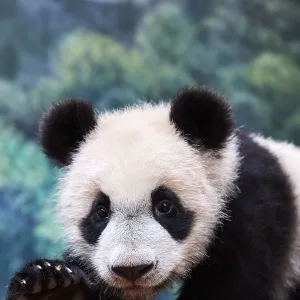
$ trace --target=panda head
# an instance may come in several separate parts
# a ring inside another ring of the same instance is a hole
[[[235,124],[232,118],[230,108],[224,99],[210,90],[202,89],[185,89],[176,96],[170,104],[153,105],[147,104],[128,108],[100,115],[96,115],[91,105],[82,100],[69,100],[56,104],[45,113],[40,124],[40,141],[44,151],[49,158],[65,169],[59,185],[57,206],[60,220],[63,225],[68,243],[74,255],[79,256],[89,262],[96,276],[126,299],[147,299],[158,291],[176,280],[186,277],[195,265],[205,257],[207,248],[213,237],[213,232],[222,216],[225,198],[232,190],[238,164],[238,153],[235,135]]]

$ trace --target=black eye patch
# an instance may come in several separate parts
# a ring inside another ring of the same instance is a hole
[[[82,235],[86,241],[90,244],[95,244],[99,238],[101,234],[107,225],[109,221],[111,213],[110,206],[110,200],[108,196],[104,193],[100,193],[94,200],[92,204],[89,214],[83,218],[80,224],[80,228]]]
[[[184,208],[180,200],[176,194],[170,190],[164,187],[159,187],[151,193],[152,205],[152,209],[154,217],[169,233],[175,240],[180,241],[184,240],[188,235],[192,227],[194,218],[194,213]]]

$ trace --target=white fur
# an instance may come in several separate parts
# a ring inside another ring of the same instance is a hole
[[[293,287],[299,282],[300,274],[300,217],[299,219],[300,213],[300,148],[295,146],[291,143],[283,142],[276,141],[270,138],[265,138],[256,135],[252,135],[252,138],[259,144],[263,147],[267,149],[273,154],[277,157],[279,163],[282,167],[283,170],[289,178],[292,185],[293,193],[295,200],[295,207],[297,214],[297,226],[296,235],[294,238],[294,243],[292,246],[291,252],[288,256],[289,258],[286,265],[286,271],[282,278],[285,286],[289,287]],[[281,299],[285,299],[285,295],[283,295]],[[283,291],[277,291],[283,293]]]
[[[204,257],[224,204],[224,197],[233,191],[233,182],[236,178],[239,161],[236,140],[232,138],[218,160],[214,158],[214,153],[194,150],[179,135],[169,120],[169,105],[160,104],[156,106],[148,105],[138,106],[99,116],[97,128],[86,138],[74,160],[62,178],[59,191],[58,211],[71,247],[75,253],[91,260],[99,275],[110,284],[117,287],[126,287],[126,283],[116,277],[108,270],[111,265],[125,264],[130,265],[157,262],[157,268],[136,282],[144,288],[152,288],[167,279],[173,274],[184,275],[190,267]],[[195,212],[196,219],[190,234],[185,241],[181,243],[174,240],[169,234],[154,218],[151,213],[151,192],[157,187],[162,185],[168,187],[178,195],[182,202],[183,206]],[[79,225],[82,218],[88,214],[93,200],[101,190],[110,197],[113,214],[110,221],[95,246],[88,245],[81,235]]]

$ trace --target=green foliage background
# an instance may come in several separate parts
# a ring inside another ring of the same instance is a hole
[[[53,217],[54,187],[58,172],[44,157],[36,141],[36,129],[41,112],[53,102],[72,97],[82,97],[92,102],[98,110],[115,108],[134,103],[139,100],[167,101],[183,86],[205,85],[225,94],[231,102],[240,125],[247,131],[256,131],[300,144],[300,35],[300,2],[296,0],[272,0],[268,1],[254,0],[146,0],[142,1],[64,0],[1,0],[0,5],[0,225],[0,297],[4,296],[8,278],[25,262],[38,256],[54,257],[60,254],[63,248],[59,227]],[[163,294],[160,299],[171,299],[170,294]]]

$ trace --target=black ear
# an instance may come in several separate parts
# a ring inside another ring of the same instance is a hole
[[[85,137],[96,125],[96,116],[92,107],[88,102],[80,99],[70,99],[65,101],[54,104],[43,116],[41,119],[39,127],[39,140],[45,154],[59,166],[67,166],[71,161],[71,157]]]
[[[227,101],[222,97],[211,90],[202,88],[199,89],[194,88],[190,89],[185,89],[180,92],[172,102],[170,113],[170,120],[181,134],[191,145],[213,150],[219,150],[223,148],[228,138],[233,132],[235,128],[235,123],[231,113],[231,109]]]

